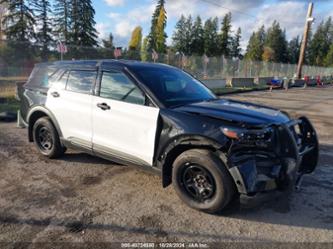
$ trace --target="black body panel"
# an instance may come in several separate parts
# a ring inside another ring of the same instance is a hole
[[[282,113],[278,110],[267,107],[244,102],[240,102],[231,100],[223,99],[217,99],[219,100],[196,103],[177,108],[177,110],[190,113],[212,117],[218,119],[227,121],[241,125],[250,126],[264,126],[274,124],[280,124],[285,123],[289,121],[289,117]]]

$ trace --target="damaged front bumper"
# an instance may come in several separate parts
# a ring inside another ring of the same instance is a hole
[[[228,155],[228,162],[229,170],[234,180],[242,199],[247,202],[253,199],[265,199],[270,196],[275,192],[279,192],[285,191],[295,186],[299,189],[303,175],[312,173],[315,169],[318,163],[319,145],[316,132],[311,123],[306,117],[302,117],[297,120],[293,120],[286,124],[272,126],[263,130],[251,130],[247,133],[243,134],[239,140],[235,140],[230,147]]]

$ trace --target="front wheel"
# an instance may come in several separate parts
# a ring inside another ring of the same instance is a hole
[[[66,149],[61,145],[59,136],[57,131],[49,118],[45,117],[44,117],[37,120],[33,127],[33,136],[36,147],[40,153],[52,159],[61,157],[64,154]]]
[[[173,174],[172,179],[174,187],[178,195],[186,204],[195,209],[209,213],[216,213],[222,211],[231,201],[236,192],[234,183],[227,169],[221,160],[212,151],[194,149],[183,152],[176,160],[173,165]]]

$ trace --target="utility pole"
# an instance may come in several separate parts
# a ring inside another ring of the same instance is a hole
[[[304,62],[306,47],[307,47],[309,31],[312,23],[313,23],[314,19],[312,16],[313,10],[313,2],[309,3],[308,11],[306,21],[303,37],[300,54],[297,70],[297,78],[300,79],[302,78],[302,67]]]

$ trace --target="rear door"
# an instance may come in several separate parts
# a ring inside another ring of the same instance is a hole
[[[95,84],[97,76],[97,70],[69,70],[65,72],[57,82],[54,82],[48,92],[46,106],[53,114],[58,122],[64,138],[71,141],[72,143],[86,147],[88,149],[92,149],[92,90]]]
[[[146,98],[144,93],[139,88],[124,72],[119,69],[114,70],[102,71],[100,78],[100,93],[93,98],[93,148],[96,152],[109,155],[113,155],[118,158],[138,164],[147,165],[153,165],[153,161],[158,117],[159,113],[159,109],[155,107],[146,106]]]

